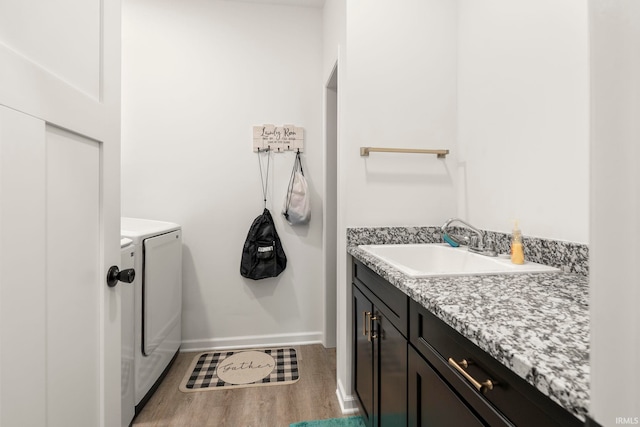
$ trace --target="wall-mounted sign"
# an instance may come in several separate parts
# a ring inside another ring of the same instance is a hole
[[[272,125],[262,125],[260,126],[253,126],[253,151],[264,150],[269,149],[276,152],[293,151],[303,151],[304,139],[304,128],[291,125],[276,126]]]

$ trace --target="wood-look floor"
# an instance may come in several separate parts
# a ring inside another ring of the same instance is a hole
[[[335,349],[325,349],[321,344],[296,347],[299,351],[300,380],[293,384],[277,386],[254,387],[226,390],[219,390],[185,393],[181,392],[178,387],[196,353],[181,353],[156,392],[133,422],[133,427],[202,427],[206,426],[225,427],[288,427],[290,423],[308,420],[343,417],[335,394],[336,386]]]

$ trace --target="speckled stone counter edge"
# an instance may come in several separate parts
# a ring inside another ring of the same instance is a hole
[[[559,268],[566,273],[575,273],[588,276],[588,262],[589,250],[587,245],[577,243],[523,236],[523,240],[525,251],[525,259],[534,262]],[[419,227],[387,227],[347,228],[347,247],[352,246],[374,244],[442,243],[440,226],[423,226]],[[485,231],[487,237],[495,242],[496,247],[499,253],[509,253],[511,234],[489,231]]]

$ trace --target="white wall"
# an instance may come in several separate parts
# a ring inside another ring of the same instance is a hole
[[[344,159],[344,168],[349,171],[347,186],[346,219],[348,226],[378,226],[439,224],[455,211],[455,156],[456,126],[457,2],[449,0],[350,0],[347,4],[347,51],[345,131],[347,151]],[[367,158],[359,156],[360,146],[414,148],[452,149],[452,155],[443,160],[431,155],[373,153]]]
[[[605,427],[623,424],[638,424],[640,417],[640,317],[639,310],[640,298],[638,263],[640,252],[636,243],[640,240],[640,155],[640,54],[640,4],[635,0],[590,0],[591,65],[592,69],[591,92],[592,97],[591,120],[591,219],[590,223],[591,243],[590,261],[591,363],[591,416]]]
[[[331,74],[337,60],[343,61],[346,59],[344,54],[346,49],[346,5],[344,1],[336,0],[325,0],[323,11],[323,81],[327,82]],[[341,50],[343,55],[339,58]]]
[[[465,218],[478,227],[505,232],[511,231],[513,219],[519,219],[523,234],[584,243],[588,243],[588,196],[589,192],[588,107],[588,34],[587,3],[581,0],[538,0],[525,2],[508,0],[459,0],[458,135],[459,162],[458,216]]]
[[[182,224],[184,244],[183,349],[270,344],[289,342],[320,341],[323,324],[321,268],[322,180],[322,9],[212,0],[126,0],[123,13],[123,109],[122,172],[122,215],[171,221]],[[240,255],[250,224],[263,208],[257,155],[252,152],[252,126],[265,123],[298,125],[305,128],[304,168],[313,194],[311,226],[294,228],[285,223],[280,212],[295,154],[272,154],[268,203],[288,258],[288,267],[278,278],[253,281],[239,276]]]

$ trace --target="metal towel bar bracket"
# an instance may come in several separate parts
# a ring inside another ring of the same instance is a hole
[[[416,149],[394,148],[386,148],[364,147],[360,147],[360,156],[369,156],[369,152],[376,152],[399,153],[404,153],[427,154],[435,154],[439,158],[445,158],[448,153],[449,155],[449,150],[441,149]]]

